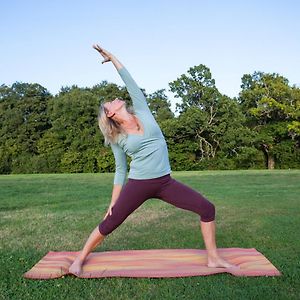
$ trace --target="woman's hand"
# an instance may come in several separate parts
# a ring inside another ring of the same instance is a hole
[[[112,213],[112,209],[114,205],[114,204],[111,203],[109,207],[105,216],[104,216],[103,220],[107,218],[106,217],[109,215],[107,214],[111,215]]]
[[[112,60],[113,56],[113,55],[106,50],[102,48],[97,44],[94,44],[93,47],[95,49],[103,56],[104,60],[103,59],[102,64],[106,62],[108,62]]]
[[[107,62],[111,61],[117,70],[120,70],[123,66],[122,64],[116,57],[106,50],[102,48],[97,44],[94,44],[93,47],[95,49],[103,56],[104,60],[103,59],[102,64],[106,62]]]

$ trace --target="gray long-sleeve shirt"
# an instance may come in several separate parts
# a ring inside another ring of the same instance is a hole
[[[131,157],[130,169],[129,171],[128,178],[137,179],[148,179],[160,177],[171,173],[171,169],[169,161],[167,145],[160,128],[152,114],[148,106],[144,95],[125,67],[121,67],[118,71],[125,84],[133,103],[133,107],[138,118],[141,121],[144,133],[142,134],[129,134],[125,137],[121,137],[117,143],[111,144],[111,147],[114,154],[116,169],[115,168],[114,184],[119,184],[123,185],[125,182],[127,170],[126,154]]]

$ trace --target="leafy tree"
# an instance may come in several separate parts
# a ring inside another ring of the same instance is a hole
[[[181,113],[178,119],[178,124],[174,128],[170,129],[173,135],[173,140],[170,144],[178,143],[182,144],[183,139],[187,141],[189,145],[182,150],[194,154],[194,162],[199,165],[208,165],[203,161],[216,161],[222,157],[223,161],[222,163],[224,168],[230,167],[230,159],[241,155],[245,156],[249,151],[252,145],[253,135],[244,125],[245,119],[236,100],[231,99],[218,91],[209,69],[203,65],[199,65],[189,69],[187,74],[183,74],[176,80],[170,83],[171,91],[174,92],[176,97],[181,99],[181,104],[177,105]],[[178,127],[179,131],[174,132]],[[236,166],[231,164],[231,168]],[[226,163],[223,162],[226,158]]]
[[[120,98],[126,101],[127,104],[130,104],[130,97],[125,87],[119,87],[118,85],[111,83],[109,83],[105,80],[100,83],[94,86],[90,89],[89,89],[92,94],[99,99],[98,103],[103,102],[110,101],[116,98]]]
[[[147,97],[147,101],[149,105],[149,107],[151,111],[158,123],[160,123],[165,120],[173,118],[174,116],[173,112],[171,110],[171,104],[167,97],[165,93],[165,89],[161,89],[151,94]]]
[[[213,109],[220,94],[217,89],[215,85],[215,81],[212,77],[210,70],[205,65],[201,64],[191,68],[186,72],[189,74],[183,74],[176,80],[170,83],[169,84],[171,91],[175,93],[175,98],[181,98],[181,104],[176,104],[178,112],[184,112],[190,107],[197,107],[202,110],[209,112]]]
[[[44,155],[50,168],[50,162],[55,163],[55,168],[63,172],[83,172],[87,163],[91,166],[90,172],[98,170],[93,169],[93,164],[88,163],[89,159],[97,161],[91,157],[87,157],[86,152],[87,151],[101,147],[101,139],[97,123],[98,104],[99,100],[87,89],[81,89],[77,87],[73,87],[66,92],[60,93],[49,102],[49,115],[52,125],[52,127],[39,143],[40,155]]]
[[[39,142],[39,146],[40,156],[46,160],[45,166],[52,172],[96,172],[101,171],[105,172],[114,170],[114,163],[112,154],[110,149],[104,147],[103,142],[103,137],[98,126],[97,119],[100,101],[109,101],[117,97],[121,98],[129,103],[130,98],[125,88],[121,88],[114,84],[110,84],[104,81],[99,84],[91,88],[79,88],[76,86],[62,88],[58,95],[49,102],[48,111],[52,126]],[[109,160],[109,164],[105,167],[104,159],[100,157],[103,153],[107,153]]]
[[[276,160],[281,156],[279,149],[282,149],[281,144],[289,141],[290,148],[294,148],[295,158],[299,155],[299,131],[300,125],[299,121],[300,113],[300,93],[298,88],[289,86],[287,79],[277,74],[272,74],[260,72],[255,72],[251,75],[247,74],[242,77],[242,90],[239,96],[239,101],[243,111],[247,117],[249,127],[258,134],[256,147],[262,150],[266,158],[266,166],[270,169],[274,169]]]
[[[0,131],[1,153],[3,153],[0,158],[0,169],[2,173],[19,172],[23,169],[26,172],[30,172],[31,164],[31,158],[37,154],[37,142],[42,136],[51,126],[47,113],[47,103],[53,97],[46,89],[37,83],[33,84],[16,82],[10,87],[2,85],[0,89],[0,113],[1,123]],[[22,155],[26,156],[26,159],[19,159]]]
[[[176,106],[179,114],[176,118],[170,108],[170,103],[163,88],[149,95],[143,90],[150,109],[162,128],[167,140],[172,169],[177,170],[256,168],[264,168],[267,161],[269,168],[273,168],[275,163],[277,168],[300,167],[300,124],[299,120],[300,108],[300,89],[294,86],[289,86],[287,79],[277,74],[266,74],[258,71],[251,75],[244,75],[242,79],[242,90],[238,99],[232,99],[220,93],[216,87],[210,71],[206,66],[200,65],[191,68],[177,79],[169,84],[172,92],[182,101]],[[80,88],[76,85],[62,88],[54,98],[42,85],[16,82],[12,86],[0,85],[0,173],[31,173],[82,172],[113,172],[115,165],[111,148],[103,146],[103,138],[97,123],[97,116],[100,102],[122,97],[131,106],[131,100],[125,87],[103,81],[91,88]]]

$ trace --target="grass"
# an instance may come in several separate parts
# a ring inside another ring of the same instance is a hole
[[[223,248],[228,247],[255,248],[266,256],[284,275],[277,277],[237,277],[227,274],[220,274],[211,276],[157,279],[125,278],[81,279],[69,276],[52,280],[33,280],[25,279],[21,276],[49,251],[77,251],[81,249],[91,231],[102,219],[110,202],[113,174],[78,174],[6,175],[0,176],[0,232],[1,236],[0,253],[0,299],[159,299],[299,299],[300,287],[299,237],[300,219],[300,170],[250,170],[239,171],[172,172],[173,177],[199,191],[216,205],[217,239],[218,246]],[[198,215],[188,211],[179,209],[157,199],[150,199],[126,219],[124,223],[108,236],[95,251],[134,249],[181,248],[205,248],[199,229]]]

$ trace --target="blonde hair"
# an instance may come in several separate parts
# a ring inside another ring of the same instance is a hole
[[[116,143],[120,136],[126,136],[126,133],[122,128],[119,123],[114,120],[111,118],[107,117],[108,110],[104,107],[105,102],[100,104],[98,118],[98,124],[101,131],[104,137],[104,145],[108,145],[112,143]],[[134,111],[132,107],[126,107],[126,110],[130,113],[134,115]]]

